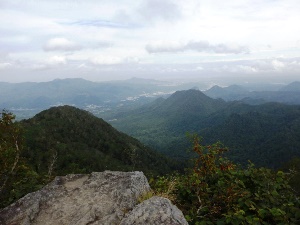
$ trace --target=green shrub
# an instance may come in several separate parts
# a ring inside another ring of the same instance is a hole
[[[290,175],[280,171],[276,172],[266,168],[257,168],[251,163],[244,169],[234,164],[230,161],[221,155],[228,150],[220,143],[204,146],[199,143],[199,138],[195,136],[193,149],[198,155],[194,163],[194,168],[189,170],[183,175],[176,175],[176,184],[171,194],[175,197],[173,201],[182,211],[190,224],[291,224],[300,224],[300,202],[289,185]],[[157,180],[153,185],[153,189],[163,187],[167,188],[170,179],[165,177]]]
[[[21,156],[23,148],[23,135],[21,127],[15,123],[15,116],[11,113],[4,110],[0,114],[0,208],[5,207],[18,199],[28,193],[36,190],[40,188],[45,183],[42,176],[38,174],[30,168],[26,162]]]

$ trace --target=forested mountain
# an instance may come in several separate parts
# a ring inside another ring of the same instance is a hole
[[[232,151],[232,158],[239,162],[244,162],[250,160],[260,166],[265,166],[274,168],[278,168],[283,163],[288,161],[296,156],[300,156],[300,106],[288,106],[277,103],[269,103],[250,107],[246,105],[242,106],[243,111],[239,111],[238,108],[232,107],[228,112],[224,111],[215,116],[215,118],[225,118],[218,126],[208,127],[202,131],[203,136],[207,142],[219,140],[223,142],[227,146],[231,147]],[[223,116],[227,113],[226,117]]]
[[[60,175],[71,173],[88,173],[93,171],[116,170],[124,171],[137,170],[143,171],[147,174],[162,174],[171,171],[171,161],[146,147],[137,140],[125,134],[118,131],[101,119],[94,116],[90,113],[70,106],[63,106],[59,107],[53,107],[38,114],[34,117],[20,122],[24,128],[25,134],[25,148],[23,155],[38,174],[48,173],[52,163],[53,165],[53,174]]]
[[[277,90],[265,90],[263,91],[251,90],[251,88],[247,88],[239,85],[233,85],[225,87],[214,86],[208,90],[203,92],[210,97],[215,98],[221,98],[227,101],[239,100],[244,102],[248,104],[256,105],[265,103],[270,102],[276,102],[289,104],[296,105],[300,105],[300,82],[295,81],[295,82],[289,84],[282,87]]]
[[[165,100],[161,98],[136,110],[117,114],[114,118],[106,118],[107,120],[111,120],[112,124],[119,129],[140,139],[144,143],[151,146],[155,149],[158,149],[162,152],[175,157],[180,158],[187,155],[181,153],[186,151],[189,141],[186,137],[186,132],[190,131],[192,126],[194,130],[200,127],[205,128],[202,125],[206,123],[205,118],[226,106],[226,102],[222,100],[216,100],[208,97],[198,90],[189,90],[187,91],[178,91]],[[198,119],[194,120],[196,116]],[[174,144],[175,151],[172,144]]]
[[[221,87],[217,85],[214,86],[208,90],[204,91],[204,93],[208,96],[212,98],[221,98],[225,100],[234,100],[241,99],[248,96],[249,94],[249,90],[241,86],[237,85],[231,85],[227,87]]]
[[[294,81],[296,82],[293,82],[289,84],[288,85],[281,88],[280,91],[295,92],[300,92],[300,82],[298,81]]]
[[[130,112],[117,115],[111,123],[119,129],[137,138],[146,144],[170,156],[178,158],[183,158],[188,157],[186,150],[190,144],[186,136],[186,132],[193,133],[197,133],[204,138],[205,143],[213,143],[217,141],[221,141],[227,146],[231,148],[230,155],[236,162],[245,163],[250,160],[261,166],[276,167],[296,156],[300,156],[300,106],[294,106],[275,103],[270,103],[259,105],[249,105],[242,102],[226,102],[220,99],[216,100],[208,97],[198,90],[178,91],[168,98],[158,100],[152,104]]]

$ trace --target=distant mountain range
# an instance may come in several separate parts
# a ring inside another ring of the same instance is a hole
[[[61,80],[57,79],[49,82],[35,83],[31,82],[27,83],[0,83],[0,107],[15,107],[38,108],[48,107],[57,104],[66,104],[79,106],[83,106],[91,104],[97,104],[109,101],[113,102],[122,100],[130,96],[137,96],[143,93],[153,92],[160,89],[153,87],[157,87],[158,83],[152,83],[148,81],[147,85],[136,79],[134,79],[123,82],[100,83],[88,81],[83,79],[67,79]]]
[[[118,108],[119,110],[135,107],[151,101],[160,96],[167,96],[173,93],[177,90],[181,90],[193,87],[194,83],[180,84],[176,84],[169,82],[135,78],[122,81],[100,82],[93,82],[82,79],[58,79],[48,82],[34,83],[36,82],[18,83],[10,83],[0,82],[0,109],[6,108],[15,113],[18,119],[33,117],[36,113],[53,106],[66,105],[72,105],[92,112],[96,115],[103,112],[108,111],[112,108]]]
[[[144,143],[172,157],[180,159],[190,157],[186,151],[191,144],[186,136],[186,132],[193,133],[197,133],[204,138],[205,143],[213,143],[219,140],[232,149],[229,154],[232,159],[243,164],[250,160],[261,166],[266,166],[274,168],[278,167],[295,156],[300,156],[300,106],[295,106],[276,103],[270,103],[259,105],[251,105],[238,101],[227,102],[223,100],[210,98],[200,91],[196,90],[189,90],[185,91],[178,91],[166,99],[159,99],[152,103],[141,107],[138,109],[114,115],[111,119],[111,124],[122,131],[137,138]],[[240,91],[240,88],[234,86],[234,89]]]
[[[53,174],[58,175],[64,175],[70,173],[89,173],[93,171],[115,170],[124,171],[140,170],[150,175],[164,174],[175,170],[175,163],[158,153],[146,147],[137,140],[127,135],[116,130],[109,124],[86,111],[69,106],[63,106],[59,107],[53,107],[38,114],[30,119],[21,121],[20,123],[24,129],[26,147],[23,152],[23,155],[38,174],[48,173],[47,172],[51,163],[54,162],[54,167]]]
[[[299,80],[289,84],[282,87],[275,91],[253,91],[245,87],[237,85],[233,85],[225,87],[214,86],[208,90],[203,92],[208,96],[214,98],[221,98],[227,101],[239,100],[249,104],[260,104],[268,102],[277,102],[289,104],[300,104],[300,84]]]
[[[298,81],[294,81],[296,82],[293,82],[281,88],[280,91],[291,92],[300,92],[300,82]]]
[[[18,119],[30,118],[39,112],[52,106],[67,105],[72,105],[79,108],[87,110],[100,117],[104,117],[112,111],[126,111],[133,109],[150,102],[159,97],[167,97],[176,91],[181,90],[186,90],[192,88],[202,90],[206,88],[208,84],[199,82],[181,83],[135,78],[121,81],[99,82],[93,82],[78,78],[70,79],[57,79],[52,81],[36,83],[35,82],[17,83],[10,83],[0,82],[0,109],[7,109],[15,113]],[[300,104],[300,82],[294,82],[288,85],[278,85],[280,86],[258,84],[244,85],[233,85],[226,87],[215,86],[203,93],[213,98],[221,98],[227,101],[239,100],[249,104],[260,104],[268,102],[279,102],[289,104]]]

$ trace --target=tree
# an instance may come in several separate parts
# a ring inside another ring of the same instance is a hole
[[[11,113],[3,110],[1,114],[0,125],[0,193],[1,195],[4,191],[8,181],[14,174],[20,158],[20,152],[22,149],[22,139],[20,127],[14,123],[15,116]]]
[[[15,122],[15,116],[11,113],[7,111],[3,110],[1,114],[0,123],[0,208],[4,207],[23,196],[29,192],[34,191],[41,187],[41,183],[40,176],[29,167],[21,156],[21,152],[23,148],[23,141],[22,130],[20,126]]]

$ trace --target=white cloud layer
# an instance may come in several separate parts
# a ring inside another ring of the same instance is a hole
[[[44,45],[43,49],[46,51],[76,51],[82,49],[82,47],[76,43],[69,40],[65,38],[53,38],[49,40],[48,40],[46,44]]]
[[[299,73],[300,41],[300,0],[273,1],[267,0],[232,0],[228,1],[210,0],[141,0],[137,1],[123,0],[112,1],[84,0],[28,0],[0,0],[0,81],[31,81],[36,79],[37,68],[39,72],[39,79],[50,80],[56,78],[79,76],[91,77],[97,80],[128,78],[132,76],[152,78],[158,78],[186,76],[194,77],[206,75],[219,74],[225,77],[229,74],[253,76],[261,76],[268,73],[284,77]],[[76,71],[80,66],[80,72]]]
[[[142,1],[142,4],[139,10],[140,14],[147,20],[153,21],[154,20],[161,19],[169,21],[176,21],[180,19],[181,17],[181,11],[179,7],[176,3],[178,1],[164,0],[165,1],[157,0],[145,0],[147,1]]]
[[[5,69],[10,67],[13,65],[10,63],[0,63],[0,70],[3,69]]]
[[[172,42],[166,42],[160,41],[158,42],[154,42],[146,45],[146,50],[150,53],[159,53],[170,52],[168,53],[177,52],[189,51],[206,52],[210,52],[224,54],[238,54],[249,53],[249,48],[245,46],[241,46],[234,44],[221,44],[213,45],[211,44],[207,41],[190,41],[186,43]]]

